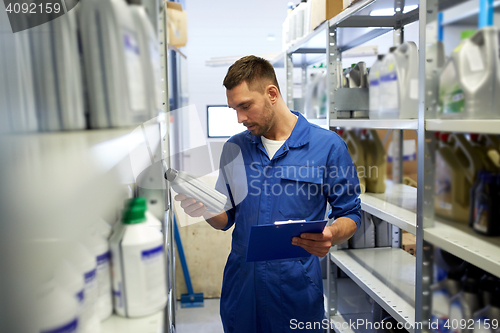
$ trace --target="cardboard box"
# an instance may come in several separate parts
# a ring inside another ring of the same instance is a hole
[[[352,0],[310,0],[311,4],[311,26],[313,30],[320,25],[325,21],[330,19],[334,17],[344,10],[348,6],[349,6]]]
[[[404,232],[402,236],[402,249],[411,254],[415,256],[416,256],[416,236],[406,232]]]
[[[167,9],[167,17],[166,28],[168,32],[167,39],[167,44],[177,47],[182,47],[186,45],[187,41],[187,12],[182,10],[182,4],[169,1],[165,1]]]

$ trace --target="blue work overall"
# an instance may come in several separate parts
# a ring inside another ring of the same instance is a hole
[[[245,262],[249,232],[252,225],[272,224],[276,221],[291,220],[302,220],[311,221],[324,219],[327,201],[331,204],[330,218],[347,217],[353,220],[359,227],[360,217],[359,182],[355,168],[344,141],[335,133],[310,123],[300,114],[292,111],[299,118],[289,138],[270,160],[260,138],[246,131],[231,137],[225,144],[221,158],[219,177],[215,188],[229,197],[227,210],[228,222],[225,231],[235,224],[232,236],[232,247],[224,270],[220,312],[225,333],[274,333],[304,331],[311,332],[323,332],[323,324],[328,324],[324,311],[322,277],[318,256],[312,256],[292,259],[254,262]],[[300,327],[314,327],[309,330],[299,330]],[[235,163],[239,156],[241,163]]]

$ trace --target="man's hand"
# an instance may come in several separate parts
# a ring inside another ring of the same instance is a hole
[[[228,221],[227,215],[225,211],[217,214],[213,213],[207,212],[207,207],[202,203],[193,198],[188,197],[183,194],[179,194],[174,197],[175,201],[180,201],[180,205],[183,209],[186,214],[192,217],[203,217],[213,228],[218,229],[222,229],[227,225]]]
[[[329,250],[332,245],[332,240],[334,236],[330,227],[325,227],[322,233],[303,233],[298,237],[292,237],[292,244],[295,245],[300,246],[310,253],[319,257],[323,257],[328,254]]]
[[[346,241],[353,236],[357,229],[356,223],[352,219],[345,217],[337,218],[332,225],[325,227],[322,233],[303,233],[298,237],[292,237],[292,244],[303,247],[308,252],[319,257],[323,257],[327,255],[332,245],[340,244]]]
[[[192,217],[200,217],[204,215],[207,209],[207,207],[202,203],[193,198],[190,198],[183,194],[179,194],[174,197],[175,201],[180,201],[180,205],[184,210],[186,214]]]

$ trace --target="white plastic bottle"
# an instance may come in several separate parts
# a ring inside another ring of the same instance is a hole
[[[82,332],[79,330],[78,309],[77,301],[74,296],[58,287],[53,279],[40,285],[36,294],[35,307],[35,318],[27,318],[27,320],[34,320],[37,324],[37,332],[42,333],[73,333]]]
[[[96,308],[96,312],[100,320],[103,321],[111,315],[113,310],[112,304],[111,281],[110,258],[110,254],[109,245],[106,239],[102,237],[102,236],[98,229],[94,225],[90,229],[88,234],[83,238],[83,242],[95,258],[96,266],[97,295]]]
[[[438,333],[444,333],[448,332],[449,317],[451,298],[460,292],[460,280],[461,272],[449,272],[446,278],[431,286],[432,296],[432,300],[431,327],[433,332]]]
[[[378,119],[380,112],[380,78],[384,55],[378,55],[378,59],[375,62],[370,69],[368,80],[369,80],[369,119]]]
[[[465,328],[459,324],[463,322],[469,323],[473,318],[473,314],[481,308],[478,291],[478,269],[468,268],[466,274],[462,279],[463,285],[461,291],[451,299],[449,316],[452,333],[469,333],[474,330],[467,324]]]
[[[500,76],[499,41],[499,32],[497,27],[484,27],[472,35],[470,31],[463,31],[462,36],[463,40],[452,52],[440,76],[440,81],[438,117],[443,118],[484,119],[500,118],[499,107],[500,103],[499,90]]]
[[[418,50],[415,42],[405,42],[394,50],[385,56],[381,73],[380,114],[380,119],[409,119],[418,117]]]
[[[110,241],[112,260],[113,290],[115,311],[118,315],[126,317],[138,317],[152,314],[164,308],[167,300],[163,240],[162,234],[156,230],[145,225],[146,220],[145,209],[139,205],[131,205],[124,213],[121,226],[113,231]]]
[[[84,298],[85,284],[83,276],[66,260],[63,260],[56,268],[54,272],[54,280],[58,287],[62,288],[76,299],[78,304],[78,316],[80,316],[83,310],[84,302]],[[80,318],[79,320],[79,326],[82,325]]]
[[[131,5],[130,10],[133,16],[139,38],[139,43],[141,51],[141,57],[143,72],[145,73],[144,78],[146,85],[146,91],[149,95],[148,101],[148,107],[150,110],[150,118],[156,117],[159,113],[161,102],[161,77],[160,44],[157,37],[151,22],[144,7],[139,5]]]
[[[79,328],[79,332],[84,333],[96,333],[100,332],[100,321],[96,311],[96,306],[98,294],[98,289],[97,285],[96,272],[97,267],[95,258],[89,251],[89,250],[80,243],[74,242],[67,250],[66,258],[79,272],[84,278],[85,287],[84,296],[84,305],[80,316],[82,324]]]
[[[124,0],[88,0],[82,2],[79,20],[85,64],[86,78],[90,102],[90,124],[92,128],[121,127],[141,123],[148,120],[150,115],[147,105],[147,98],[140,56],[141,52],[138,40],[138,36],[130,8]]]

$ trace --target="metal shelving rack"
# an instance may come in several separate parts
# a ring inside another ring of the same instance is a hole
[[[428,331],[427,321],[431,316],[432,250],[435,245],[500,277],[500,237],[483,237],[475,234],[466,226],[455,222],[445,221],[434,216],[434,131],[491,133],[500,134],[500,120],[453,120],[435,119],[438,92],[437,75],[437,56],[438,12],[443,11],[443,25],[464,21],[470,24],[471,19],[478,13],[478,0],[367,0],[361,0],[318,27],[311,33],[293,44],[274,63],[276,67],[284,66],[286,73],[286,98],[288,107],[293,109],[293,67],[302,67],[304,77],[307,66],[326,60],[329,86],[327,121],[330,127],[392,129],[396,148],[392,182],[388,184],[386,194],[366,193],[360,196],[363,210],[415,235],[417,240],[416,259],[400,249],[396,239],[392,248],[343,251],[332,249],[327,262],[326,302],[327,312],[332,322],[341,324],[348,318],[337,312],[337,296],[336,276],[333,271],[334,264],[355,281],[359,286],[400,323],[416,325],[406,329],[410,332]],[[365,119],[339,119],[339,110],[367,110],[367,94],[359,89],[338,88],[339,70],[343,52],[388,32],[394,31],[394,44],[399,45],[403,38],[404,26],[419,20],[419,108],[418,119],[373,120]],[[402,168],[402,130],[415,130],[418,134],[418,185],[416,189],[401,184]],[[390,17],[370,17],[367,12],[378,7],[386,8],[395,7],[395,15]],[[417,9],[404,14],[402,10],[407,4],[419,4]],[[351,333],[350,329],[335,329],[340,332]],[[494,1],[494,7],[500,6],[500,1]],[[408,295],[407,290],[412,290],[412,295]]]

